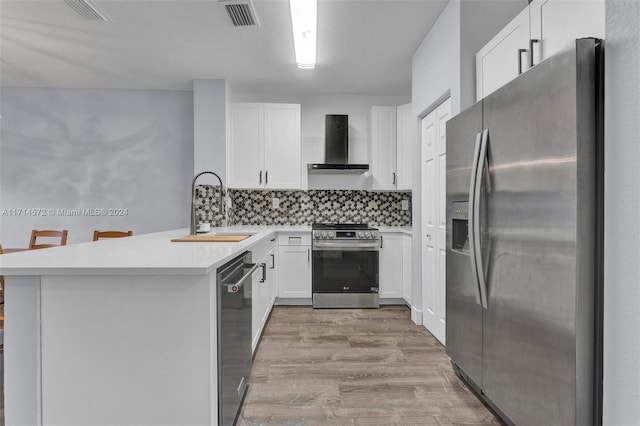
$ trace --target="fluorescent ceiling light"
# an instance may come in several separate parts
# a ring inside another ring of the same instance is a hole
[[[317,19],[317,0],[289,0],[290,6],[296,61],[299,68],[315,68],[316,60]]]

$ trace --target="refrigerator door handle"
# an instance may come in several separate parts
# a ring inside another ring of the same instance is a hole
[[[469,193],[469,206],[470,206],[468,219],[469,227],[469,239],[470,257],[473,283],[475,287],[476,304],[481,305],[481,298],[480,294],[477,264],[477,260],[474,228],[475,218],[476,215],[474,209],[475,204],[476,182],[478,165],[481,143],[482,132],[479,132],[476,137],[471,173]]]
[[[476,258],[475,263],[481,302],[483,307],[487,310],[488,304],[487,291],[482,253],[480,234],[480,206],[481,192],[483,185],[483,178],[485,174],[485,168],[488,161],[487,157],[488,137],[488,129],[484,129],[482,132],[480,151],[478,158],[478,163],[476,169],[475,190],[473,198],[473,205],[472,209],[473,215],[473,220],[472,227],[474,250]]]

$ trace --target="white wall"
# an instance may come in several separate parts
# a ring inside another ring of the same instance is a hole
[[[412,299],[415,309],[422,311],[422,216],[421,161],[420,126],[419,117],[423,117],[439,103],[448,92],[451,97],[451,111],[454,116],[460,111],[460,64],[459,60],[460,44],[460,1],[451,0],[447,5],[414,54],[412,60],[412,107],[416,121],[418,140],[415,153],[412,208],[413,239],[412,237],[413,293]]]
[[[227,104],[227,80],[215,79],[209,80],[193,80],[194,146],[193,150],[194,158],[194,165],[193,176],[203,171],[213,171],[220,176],[224,184],[226,184],[226,152]],[[217,179],[210,175],[204,175],[197,182],[217,185]]]
[[[604,332],[604,425],[640,425],[640,213],[640,124],[640,3],[636,0],[607,0],[606,9],[605,98],[605,235]]]
[[[0,148],[0,209],[44,208],[47,216],[11,215],[10,210],[0,217],[0,241],[4,247],[27,247],[32,229],[69,229],[69,243],[91,240],[94,229],[132,230],[136,234],[189,226],[188,196],[193,167],[193,97],[191,92],[126,90],[21,88],[3,88],[0,106],[2,110]],[[84,208],[101,209],[119,208],[128,209],[126,216],[72,217],[52,214],[47,209],[79,209]]]
[[[306,170],[307,163],[324,163],[325,125],[325,114],[347,114],[349,118],[349,161],[353,163],[369,163],[369,140],[368,119],[370,107],[376,105],[380,106],[401,105],[410,102],[410,96],[384,96],[344,95],[336,94],[306,95],[263,93],[241,93],[235,92],[233,98],[234,102],[254,102],[297,103],[301,105],[302,179],[303,188],[316,189],[371,189],[371,175],[307,175]]]

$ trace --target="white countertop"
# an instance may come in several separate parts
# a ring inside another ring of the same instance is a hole
[[[373,226],[376,228],[381,232],[383,233],[387,233],[391,232],[400,233],[408,235],[412,235],[412,227],[410,226]]]
[[[160,275],[210,274],[218,267],[242,252],[248,250],[268,237],[272,238],[276,232],[311,232],[311,226],[234,226],[222,228],[212,228],[212,232],[252,232],[256,234],[243,241],[235,243],[203,242],[170,242],[172,238],[185,236],[190,233],[187,228],[123,238],[83,243],[37,250],[0,255],[0,275]],[[411,227],[377,226],[381,232],[397,232],[411,235]]]
[[[212,234],[216,231],[233,232],[254,232],[256,234],[238,243],[200,242],[170,242],[172,238],[185,236],[189,234],[188,228],[123,238],[75,244],[38,250],[4,254],[0,256],[0,275],[146,275],[161,275],[210,274],[219,266],[268,237],[273,237],[276,231],[301,232],[310,232],[311,226],[236,226],[225,228],[212,228]]]

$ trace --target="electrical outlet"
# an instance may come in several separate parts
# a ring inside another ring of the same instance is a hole
[[[274,198],[276,197],[272,198],[272,209],[278,209],[279,207],[279,198]]]
[[[409,209],[409,201],[407,199],[403,199],[401,202],[401,208],[404,212],[405,211]]]

